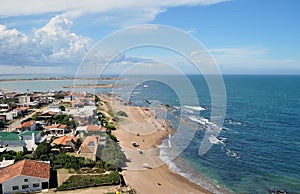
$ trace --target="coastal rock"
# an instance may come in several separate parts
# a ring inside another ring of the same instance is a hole
[[[288,192],[282,189],[273,189],[275,190],[271,190],[271,194],[288,194]]]

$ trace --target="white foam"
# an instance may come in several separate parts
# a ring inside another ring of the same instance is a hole
[[[186,105],[185,107],[184,105],[184,108],[196,111],[202,111],[207,110],[203,107],[199,106],[190,106]]]
[[[212,134],[209,138],[209,141],[213,144],[219,144],[220,142],[220,140],[214,136]]]
[[[242,157],[238,156],[238,154],[237,153],[228,149],[226,149],[226,154],[229,158],[230,157],[237,159],[240,159]]]
[[[229,119],[228,122],[229,124],[234,125],[242,125],[242,123],[240,122]]]
[[[187,109],[188,108],[183,108],[182,110],[187,113],[193,114],[194,113],[193,110]]]
[[[207,129],[210,129],[210,127],[218,128],[217,125],[212,122],[211,122],[207,119],[203,117],[197,118],[193,116],[188,116],[188,118],[192,121],[196,122],[209,128]]]

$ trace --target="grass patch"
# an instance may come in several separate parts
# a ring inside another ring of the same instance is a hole
[[[119,111],[118,110],[117,115],[125,117],[128,117],[127,113],[123,111]]]
[[[112,109],[110,109],[109,108],[108,113],[111,117],[114,117],[114,114]]]
[[[89,187],[107,185],[116,185],[120,183],[120,177],[118,172],[116,171],[114,171],[109,174],[95,175],[74,175],[70,176],[68,180],[64,182],[63,183],[60,187],[57,188],[57,190],[68,190],[72,189]]]

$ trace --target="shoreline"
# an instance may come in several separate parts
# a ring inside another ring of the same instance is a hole
[[[69,80],[89,80],[106,81],[112,81],[117,80],[120,78],[108,77],[100,78],[96,78],[86,77],[88,78],[80,77],[79,78],[73,77],[44,77],[40,78],[23,78],[17,79],[19,78],[5,79],[0,79],[0,82],[12,82],[35,81],[52,81]]]
[[[207,194],[211,192],[178,173],[170,169],[170,168],[160,157],[160,150],[159,146],[162,144],[163,140],[167,139],[170,134],[174,133],[174,131],[169,124],[161,122],[158,118],[153,119],[153,113],[147,108],[143,107],[123,105],[120,101],[113,99],[114,101],[113,109],[115,112],[121,110],[129,113],[127,118],[122,118],[119,124],[120,125],[114,133],[118,139],[120,145],[124,151],[127,159],[130,160],[125,164],[128,165],[124,168],[123,175],[127,185],[133,188],[139,193],[159,193],[163,194],[174,193],[203,193]],[[137,148],[133,148],[130,142],[136,142],[140,145],[139,148],[144,153],[140,154],[137,152]],[[111,104],[111,101],[100,96],[100,100],[105,101]],[[145,164],[147,165],[145,169]]]

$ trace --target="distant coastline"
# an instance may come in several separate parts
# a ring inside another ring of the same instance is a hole
[[[88,78],[79,77],[81,78],[71,77],[45,77],[43,78],[20,78],[4,79],[0,79],[0,82],[8,82],[25,81],[37,81],[54,80],[97,80],[101,81],[106,80],[110,81],[114,80],[118,80],[119,78],[110,77],[96,78],[86,77]]]
[[[116,84],[84,84],[80,85],[76,85],[68,86],[63,86],[63,88],[69,88],[67,89],[78,88],[107,88],[120,87],[120,85]]]

